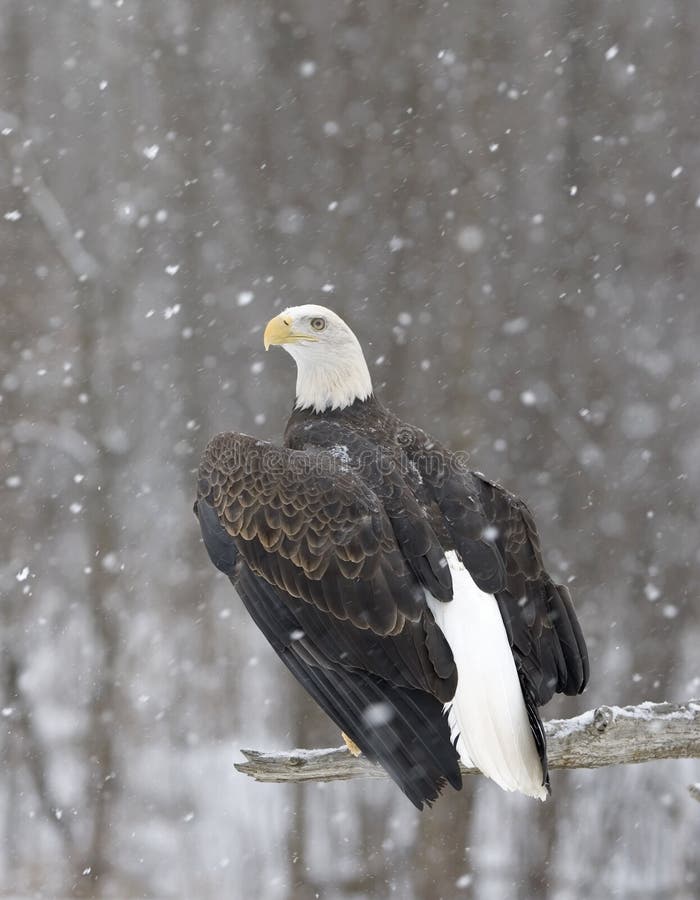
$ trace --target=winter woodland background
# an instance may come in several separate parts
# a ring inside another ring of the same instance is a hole
[[[208,435],[229,428],[279,438],[293,392],[293,363],[281,352],[262,353],[262,327],[282,305],[327,301],[346,317],[362,339],[378,390],[395,410],[472,455],[474,464],[530,499],[552,571],[570,582],[590,645],[593,676],[585,697],[552,704],[546,715],[570,715],[597,704],[686,699],[700,693],[698,604],[700,437],[700,5],[694,0],[534,0],[526,3],[371,0],[3,0],[0,9],[0,582],[2,594],[0,888],[12,896],[344,898],[694,898],[700,891],[700,815],[685,786],[699,777],[697,765],[681,762],[553,775],[554,798],[542,806],[473,778],[420,816],[388,781],[301,786],[257,785],[232,770],[240,747],[337,746],[340,736],[297,688],[206,559],[191,510],[196,462]]]

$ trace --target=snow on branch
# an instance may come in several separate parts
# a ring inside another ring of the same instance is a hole
[[[672,758],[700,758],[700,700],[692,700],[682,704],[644,702],[636,707],[601,706],[571,719],[553,720],[545,723],[550,768],[594,768]],[[248,761],[234,765],[237,770],[261,782],[288,782],[344,780],[359,777],[385,777],[384,770],[362,757],[353,757],[346,747],[334,749],[300,750],[271,753],[252,750],[241,750]],[[462,767],[463,774],[478,774],[478,770]]]

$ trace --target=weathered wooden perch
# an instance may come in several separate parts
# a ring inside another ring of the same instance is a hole
[[[571,719],[547,721],[545,725],[548,741],[549,764],[551,768],[592,768],[674,758],[700,758],[700,700],[692,700],[682,704],[644,702],[638,706],[617,707],[601,706]],[[345,746],[335,749],[300,750],[272,753],[250,750],[241,750],[248,761],[235,764],[237,770],[262,782],[288,782],[344,780],[359,777],[385,777],[385,770],[361,757],[354,758]],[[478,774],[477,770],[462,767],[463,774]]]

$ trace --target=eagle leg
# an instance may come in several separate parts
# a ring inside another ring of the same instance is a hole
[[[351,754],[355,757],[359,757],[362,752],[355,742],[344,732],[341,732],[341,735],[347,747]]]

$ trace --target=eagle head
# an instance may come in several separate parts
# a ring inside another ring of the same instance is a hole
[[[307,304],[286,309],[268,322],[264,332],[264,345],[266,350],[273,345],[281,346],[293,357],[297,366],[296,409],[312,408],[317,414],[329,409],[341,409],[357,401],[367,400],[372,394],[371,377],[359,342],[349,326],[334,311],[319,305]]]

